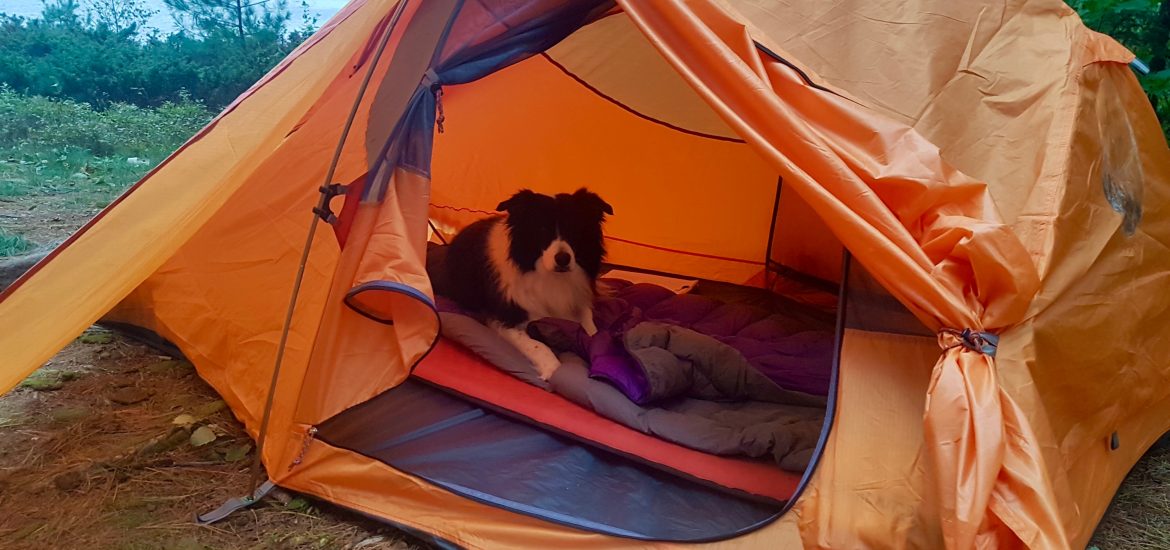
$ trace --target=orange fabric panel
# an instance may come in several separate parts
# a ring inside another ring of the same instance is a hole
[[[663,58],[624,14],[618,13],[588,24],[545,52],[550,58],[594,89],[642,115],[688,131],[736,139],[738,137]]]
[[[1081,83],[1076,76],[1086,64],[1103,61],[1126,64],[1133,56],[1117,43],[1084,27],[1074,12],[1060,0],[1032,1],[1008,9],[1020,11],[1015,16],[998,22],[999,28],[979,50],[965,52],[954,74],[920,112],[915,127],[940,147],[948,160],[960,169],[987,182],[1005,221],[1011,223],[1033,255],[1042,276],[1048,261],[1043,234],[1053,194],[1067,183],[1067,156],[1069,152],[1069,133],[1076,120]],[[1030,42],[1030,47],[1019,47],[1023,37]],[[987,33],[980,23],[978,33]]]
[[[258,118],[245,122],[254,131],[272,126],[277,135],[272,149],[247,157],[259,163],[253,170],[232,176],[238,188],[181,247],[110,315],[150,327],[178,345],[196,366],[201,376],[217,389],[253,436],[258,432],[284,318],[301,252],[329,163],[363,73],[348,63],[367,47],[374,27],[392,12],[393,2],[366,3],[334,31],[347,37],[342,45],[324,41],[304,55],[328,55],[327,63],[309,68],[322,76],[311,102],[292,109],[260,90],[239,108],[254,105]],[[282,426],[292,419],[298,397],[311,353],[322,344],[320,319],[334,304],[329,294],[341,253],[328,225],[318,227],[290,332],[270,424],[272,439],[265,443],[264,458],[270,468],[277,468]],[[365,150],[354,137],[363,127],[356,123],[335,175],[338,181],[351,181],[366,172]],[[205,172],[225,158],[190,158],[206,164],[193,168]],[[284,74],[304,80],[295,63]],[[346,393],[339,388],[336,395],[342,399]]]
[[[472,398],[502,407],[534,421],[583,438],[619,452],[637,457],[721,486],[782,501],[788,500],[795,491],[800,477],[769,463],[735,457],[723,457],[689,449],[631,429],[583,408],[561,397],[514,378],[453,343],[441,340],[432,353],[420,363],[414,374],[418,377]]]
[[[1071,140],[1066,179],[1054,207],[1061,215],[1051,218],[1051,261],[1043,287],[1032,308],[1032,320],[1009,334],[1001,354],[1003,384],[1020,399],[1021,406],[1047,434],[1044,447],[1052,478],[1068,488],[1062,512],[1073,546],[1083,546],[1130,467],[1157,438],[1170,429],[1170,388],[1165,381],[1170,372],[1170,341],[1164,329],[1170,321],[1170,279],[1166,266],[1170,265],[1170,207],[1170,152],[1146,98],[1128,67],[1111,62],[1088,65],[1081,74],[1077,117]],[[1127,194],[1141,206],[1140,222],[1127,232],[1124,203],[1111,204],[1106,190],[1111,188],[1115,199]],[[1113,451],[1108,443],[1116,430],[1121,447]]]
[[[775,171],[746,145],[690,135],[640,118],[589,91],[539,55],[474,83],[444,88],[445,133],[436,135],[432,171],[432,214],[441,225],[454,229],[493,211],[498,203],[523,186],[545,193],[570,192],[584,185],[596,191],[615,209],[606,226],[611,262],[738,283],[746,281],[763,268],[776,179]]]
[[[934,339],[846,330],[842,342],[834,423],[810,484],[792,513],[798,514],[805,548],[942,548],[942,535],[937,521],[938,509],[924,455],[923,426],[921,420],[930,373],[939,353]]]
[[[1076,116],[1079,83],[1074,76],[1088,63],[1105,60],[1127,63],[1133,56],[1114,40],[1085,28],[1076,13],[1061,0],[1029,0],[941,2],[934,0],[841,0],[830,3],[760,2],[749,0],[722,0],[753,28],[753,37],[810,69],[813,77],[847,93],[861,103],[910,125],[939,148],[944,159],[966,173],[987,182],[1005,220],[1012,223],[1031,209],[1027,204],[1050,206],[1044,199],[1064,184],[1070,125]],[[1043,240],[1026,238],[1024,244],[1035,251],[1043,273]],[[1017,222],[1041,231],[1044,218]]]
[[[1127,63],[1133,56],[1115,41],[1085,28],[1070,8],[1060,1],[961,2],[844,0],[830,4],[764,3],[727,0],[759,29],[833,85],[850,92],[868,106],[902,118],[941,149],[943,157],[966,172],[988,182],[991,195],[1036,262],[1043,283],[1029,314],[1037,318],[1006,334],[998,357],[1000,379],[1035,428],[1070,545],[1083,547],[1125,473],[1152,440],[1170,427],[1160,405],[1167,345],[1155,327],[1165,326],[1165,304],[1155,296],[1166,295],[1164,244],[1170,237],[1165,211],[1169,160],[1160,128]],[[1138,178],[1145,193],[1142,219],[1135,237],[1123,238],[1122,217],[1103,199],[1105,173],[1114,181]],[[1131,148],[1131,153],[1106,159],[1102,146]],[[1122,448],[1111,452],[1106,442],[1114,429],[1122,435]]]
[[[998,216],[985,185],[966,177],[943,162],[937,149],[912,130],[863,109],[841,97],[808,86],[789,68],[759,53],[743,26],[710,0],[634,2],[620,0],[622,7],[683,75],[763,157],[767,158],[872,274],[930,326],[998,330],[1021,321],[1040,281],[1025,248]],[[993,359],[962,347],[952,347],[939,359],[927,401],[925,434],[940,496],[941,519],[947,546],[961,548],[990,543],[1063,546],[1067,543],[1055,511],[1056,504],[1036,439],[1023,413],[996,382]]]
[[[6,391],[134,290],[201,230],[218,213],[232,210],[231,201],[235,194],[284,142],[300,115],[316,103],[333,78],[340,63],[361,43],[380,13],[386,12],[391,1],[360,3],[336,17],[337,24],[327,28],[251,90],[192,141],[101,214],[100,220],[81,232],[21,288],[0,302],[0,354],[6,361],[0,372],[0,387]],[[237,342],[205,341],[198,345],[211,349],[230,347]],[[229,238],[239,239],[252,231],[247,224],[237,226]],[[231,393],[226,381],[219,388]],[[251,384],[250,375],[238,383]],[[303,233],[294,240],[303,243]],[[320,146],[314,141],[310,150]]]
[[[867,106],[911,124],[924,109],[926,103],[955,78],[963,64],[980,55],[1006,22],[1018,17],[1024,9],[1043,10],[1059,5],[1069,10],[1060,0],[1021,0],[942,2],[935,0],[837,0],[831,3],[765,2],[754,0],[722,0],[726,5],[754,28],[754,35],[767,39],[768,45],[787,52],[804,64],[826,83],[847,91]]]

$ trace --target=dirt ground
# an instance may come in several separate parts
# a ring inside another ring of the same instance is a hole
[[[22,235],[31,242],[42,247],[48,247],[62,241],[78,228],[82,226],[100,210],[96,208],[77,208],[75,204],[76,200],[66,196],[46,196],[29,195],[13,197],[0,195],[0,229],[16,234]]]
[[[313,548],[400,549],[421,547],[393,530],[322,503],[282,493],[210,527],[195,525],[193,515],[211,510],[227,499],[247,493],[249,468],[254,455],[252,443],[212,389],[201,381],[189,363],[158,355],[153,349],[100,329],[90,329],[15,390],[0,399],[0,548],[222,549]]]
[[[211,526],[198,526],[192,518],[248,491],[250,464],[254,457],[253,444],[213,390],[196,375],[192,366],[101,328],[92,328],[63,350],[19,387],[0,397],[0,548],[175,549],[403,549],[428,547],[399,531],[322,502],[278,491],[253,507]],[[1156,449],[1134,468],[1093,539],[1097,549],[1170,548],[1170,449]],[[96,211],[77,208],[76,202],[49,196],[0,197],[0,227],[42,246],[61,242]]]
[[[325,503],[277,491],[256,505],[212,526],[199,526],[193,516],[214,509],[224,501],[248,493],[254,445],[214,391],[196,375],[193,367],[120,335],[94,327],[73,342],[17,388],[0,397],[0,549],[59,549],[74,548],[131,550],[262,549],[407,549],[427,547],[396,530]],[[61,242],[97,211],[77,209],[75,202],[61,196],[0,197],[0,227],[42,246]]]

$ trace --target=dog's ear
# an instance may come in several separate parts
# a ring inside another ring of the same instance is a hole
[[[610,215],[614,214],[613,208],[597,194],[590,191],[586,188],[582,187],[572,194],[573,199],[597,212],[599,216],[603,213]]]
[[[526,204],[530,204],[538,195],[538,194],[528,189],[522,189],[501,203],[496,207],[496,211],[509,212]]]

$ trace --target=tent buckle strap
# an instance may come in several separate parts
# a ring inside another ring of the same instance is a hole
[[[973,351],[981,353],[990,357],[995,357],[999,341],[999,336],[990,332],[976,331],[969,328],[961,331],[954,329],[944,328],[939,331],[939,342],[944,351],[961,346]]]
[[[442,82],[436,71],[432,68],[425,72],[419,85],[428,89],[433,94],[436,106],[437,114],[435,123],[439,134],[444,133],[444,126],[445,116],[441,98],[443,95]]]
[[[258,487],[251,495],[230,499],[214,510],[201,515],[197,515],[195,521],[201,525],[206,525],[214,523],[226,518],[237,511],[251,506],[262,499],[274,489],[276,485],[270,480],[268,480]]]
[[[441,87],[442,83],[435,69],[431,68],[424,73],[420,84],[423,86],[428,88],[433,91]]]
[[[348,186],[340,184],[322,185],[319,189],[322,195],[321,202],[311,210],[324,221],[332,225],[336,223],[338,218],[330,208],[330,203],[333,198],[340,195],[345,195],[348,190]]]

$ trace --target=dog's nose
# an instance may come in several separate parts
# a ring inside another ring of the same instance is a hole
[[[556,265],[561,268],[568,267],[571,260],[570,254],[566,252],[557,252],[554,258]]]

